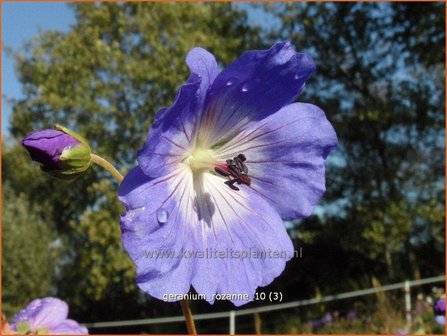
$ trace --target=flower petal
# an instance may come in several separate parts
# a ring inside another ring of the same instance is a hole
[[[247,158],[248,175],[252,178],[251,189],[272,203],[281,216],[286,219],[294,219],[307,217],[312,213],[313,209],[325,191],[325,160],[330,151],[337,146],[337,138],[335,132],[322,110],[311,104],[296,103],[286,106],[276,113],[250,127],[219,149],[219,159],[224,160],[243,153]]]
[[[244,185],[240,186],[240,191],[236,192],[224,184],[224,180],[220,177],[207,173],[193,183],[199,198],[200,220],[195,232],[195,250],[200,251],[208,251],[209,258],[196,258],[192,282],[193,286],[198,293],[205,294],[209,302],[214,302],[213,294],[236,294],[247,295],[248,299],[237,298],[230,300],[237,306],[247,303],[253,299],[255,291],[260,286],[266,286],[284,270],[285,262],[293,256],[293,246],[284,226],[283,222],[272,206],[261,197]]]
[[[290,259],[293,253],[293,247],[281,219],[270,204],[247,188],[236,193],[223,183],[223,179],[208,173],[192,177],[190,170],[181,168],[166,177],[154,179],[148,178],[139,168],[135,168],[126,177],[120,187],[119,195],[121,200],[126,206],[126,211],[121,218],[122,239],[124,247],[137,266],[137,283],[142,290],[159,299],[165,299],[168,294],[186,294],[192,285],[199,294],[205,294],[208,301],[213,302],[215,293],[248,295],[248,300],[231,300],[236,305],[244,304],[252,300],[257,287],[267,285],[284,270],[286,260]],[[157,209],[165,209],[169,214],[169,218],[164,224],[157,221]],[[276,255],[262,257],[262,253]],[[234,251],[236,255],[229,255],[229,251]]]
[[[196,73],[201,79],[200,92],[199,96],[200,96],[201,105],[204,102],[207,91],[217,76],[218,74],[218,70],[217,63],[214,56],[205,49],[196,47],[196,48],[191,49],[186,58],[186,62],[190,69],[191,73]],[[202,106],[200,106],[199,111],[202,111]]]
[[[203,108],[203,104],[207,90],[217,75],[217,64],[213,55],[201,48],[193,48],[187,56],[186,61],[190,69],[191,74],[186,84],[181,87],[172,106],[168,109],[164,108],[159,111],[151,128],[145,145],[138,155],[138,163],[147,176],[156,177],[161,176],[172,171],[194,144],[196,123]]]
[[[57,326],[52,328],[49,331],[49,333],[54,334],[88,334],[88,329],[79,325],[76,321],[69,319],[68,319],[63,322]]]
[[[246,52],[220,73],[209,90],[205,106],[205,114],[202,120],[201,131],[204,130],[199,139],[205,144],[216,144],[230,139],[254,121],[260,120],[275,112],[285,105],[291,103],[302,90],[306,81],[315,69],[314,62],[308,55],[296,52],[289,41],[276,44],[268,50]]]
[[[126,206],[126,212],[121,215],[122,244],[137,267],[137,284],[142,290],[159,299],[163,300],[165,294],[185,294],[190,290],[192,267],[192,260],[178,258],[178,253],[183,249],[192,250],[191,229],[196,222],[193,215],[192,194],[192,175],[189,170],[180,168],[174,171],[169,175],[158,178],[148,178],[138,166],[126,176],[119,189],[119,198]]]
[[[181,88],[172,106],[167,109],[161,109],[157,114],[154,122],[148,134],[147,140],[144,146],[138,153],[138,161],[139,165],[146,175],[153,177],[161,176],[168,173],[173,170],[191,148],[193,144],[193,134],[197,112],[198,97],[197,92],[199,89],[201,81],[197,74],[192,74],[186,83]]]
[[[73,137],[61,131],[53,129],[45,129],[45,130],[34,132],[28,135],[22,140],[22,144],[30,154],[32,160],[40,163],[46,167],[51,168],[59,168],[59,157],[65,149],[73,147],[81,143]]]
[[[51,328],[60,324],[67,318],[68,312],[68,305],[63,301],[56,298],[48,297],[46,298],[33,300],[27,307],[14,316],[12,323],[14,325],[21,321],[25,321],[29,323],[30,327],[34,330],[38,328]]]
[[[439,316],[435,316],[435,320],[438,324],[445,325],[446,323],[446,317],[441,315],[437,315]]]

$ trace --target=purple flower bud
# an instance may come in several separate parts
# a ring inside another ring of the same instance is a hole
[[[30,154],[32,160],[38,162],[48,169],[59,169],[59,160],[62,153],[66,150],[81,144],[78,140],[66,133],[55,129],[46,129],[44,130],[35,132],[28,135],[23,139],[22,144]]]
[[[13,331],[20,334],[88,334],[88,330],[84,327],[80,326],[75,320],[67,319],[68,311],[68,305],[63,301],[56,298],[48,297],[46,298],[33,300],[27,307],[14,316],[10,326]]]
[[[57,178],[66,179],[72,179],[78,176],[88,169],[90,164],[91,152],[90,147],[85,139],[76,133],[56,124],[56,129],[47,129],[29,134],[23,139],[22,144],[29,153],[33,161],[40,162],[42,170]]]

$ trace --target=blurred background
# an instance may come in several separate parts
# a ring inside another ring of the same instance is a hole
[[[89,138],[95,152],[115,163],[123,173],[134,167],[137,150],[141,148],[156,111],[171,104],[178,88],[189,75],[184,58],[192,47],[201,46],[211,51],[223,67],[247,50],[268,48],[276,41],[290,40],[297,50],[311,54],[318,68],[298,100],[322,107],[338,133],[340,145],[327,162],[327,193],[311,218],[286,224],[296,248],[302,251],[302,257],[291,260],[282,275],[260,292],[282,292],[284,302],[315,298],[411,280],[418,280],[445,274],[445,63],[445,3],[277,3],[273,4],[195,3],[2,3],[3,58],[2,151],[3,212],[2,217],[2,310],[10,318],[33,298],[52,295],[67,301],[70,306],[70,317],[82,323],[176,316],[181,315],[180,305],[159,302],[137,289],[133,265],[121,246],[118,217],[122,209],[116,197],[117,183],[101,169],[92,169],[75,183],[63,184],[42,174],[19,143],[26,133],[60,123]],[[410,317],[403,289],[237,317],[234,331],[242,333],[444,333],[444,326],[435,322],[431,304],[445,291],[442,281],[410,288]],[[90,333],[186,333],[184,322],[96,328],[90,328]],[[199,333],[229,333],[228,318],[196,321]],[[212,306],[205,302],[193,301],[193,313],[223,312],[234,308],[229,302],[219,302]],[[260,300],[235,310],[276,304]]]

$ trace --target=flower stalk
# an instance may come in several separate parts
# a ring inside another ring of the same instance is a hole
[[[116,180],[120,183],[122,182],[123,178],[123,176],[113,165],[103,158],[97,155],[92,153],[91,156],[91,162],[93,162],[102,167],[111,173]]]
[[[187,300],[180,300],[180,302],[182,309],[183,313],[185,317],[187,327],[189,335],[197,335],[197,334],[194,322],[189,304]]]
[[[124,177],[112,164],[103,158],[98,155],[91,153],[91,161],[102,167],[111,173],[120,184]],[[193,335],[197,335],[194,321],[192,317],[191,309],[187,300],[181,300],[180,302],[185,319],[188,331],[189,334]]]

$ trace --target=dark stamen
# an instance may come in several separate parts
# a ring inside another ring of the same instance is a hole
[[[234,185],[236,183],[240,184],[244,184],[250,186],[251,182],[251,178],[247,175],[248,173],[248,169],[244,162],[247,160],[244,154],[240,154],[232,159],[227,159],[225,164],[219,164],[219,166],[215,167],[215,171],[221,175],[230,178],[230,180],[225,182],[229,187],[233,190],[239,191],[239,188]]]

